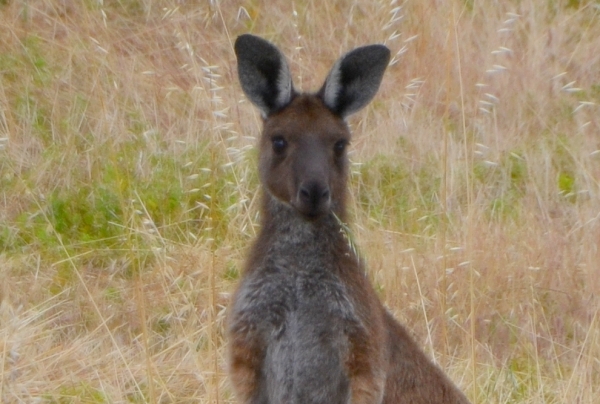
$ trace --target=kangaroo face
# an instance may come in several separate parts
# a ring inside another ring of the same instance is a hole
[[[307,219],[315,219],[330,212],[343,200],[347,175],[347,161],[346,148],[350,140],[350,134],[344,121],[329,110],[317,96],[309,95],[301,95],[294,98],[290,105],[266,119],[260,146],[260,158],[259,167],[261,179],[269,193],[284,203],[288,204]]]
[[[334,211],[339,213],[343,211],[347,173],[346,147],[351,136],[343,119],[367,105],[376,93],[390,57],[390,52],[384,45],[371,45],[357,48],[341,57],[332,67],[320,90],[314,94],[300,94],[294,89],[291,72],[284,56],[275,46],[261,38],[250,35],[242,35],[236,40],[235,50],[238,61],[238,74],[243,91],[251,102],[259,108],[264,120],[264,127],[260,145],[260,176],[268,194],[277,200],[292,207],[306,219],[315,219]]]

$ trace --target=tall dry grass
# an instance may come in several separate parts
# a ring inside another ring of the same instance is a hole
[[[260,126],[259,117],[243,96],[237,83],[232,43],[237,34],[252,32],[272,40],[288,55],[297,87],[307,90],[319,87],[332,62],[344,51],[366,43],[385,42],[395,55],[375,101],[350,121],[353,129],[352,226],[375,287],[392,312],[412,329],[425,348],[476,403],[595,403],[600,393],[600,329],[598,325],[600,275],[600,4],[596,1],[391,1],[201,2],[129,0],[111,1],[0,1],[0,351],[0,401],[7,402],[234,402],[226,377],[223,325],[229,296],[242,265],[245,249],[255,233],[257,186],[253,148]]]

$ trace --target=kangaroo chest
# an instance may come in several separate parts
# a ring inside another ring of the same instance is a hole
[[[267,258],[247,284],[248,288],[246,307],[253,307],[253,316],[266,339],[305,337],[307,333],[314,333],[322,336],[334,334],[343,334],[350,324],[355,325],[359,322],[345,286],[340,280],[333,263],[326,256],[312,255],[299,256],[291,252],[285,255],[276,254]]]
[[[335,390],[343,398],[340,402],[348,402],[348,372],[346,367],[350,356],[352,340],[358,330],[363,330],[345,286],[338,277],[327,258],[316,254],[298,256],[291,251],[287,256],[278,254],[268,257],[256,273],[255,280],[247,284],[252,291],[248,296],[248,305],[253,308],[251,316],[256,320],[255,324],[264,344],[262,375],[268,402],[302,403],[307,402],[335,402],[328,399],[314,399],[315,393],[330,396],[329,390]]]
[[[332,218],[318,227],[291,215],[280,214],[273,226],[265,226],[254,248],[251,260],[234,300],[232,329],[247,341],[251,341],[253,348],[261,359],[260,390],[268,398],[263,402],[300,403],[319,402],[346,403],[349,396],[349,364],[352,360],[354,347],[367,339],[367,329],[363,321],[365,309],[356,298],[356,290],[350,290],[348,275],[359,269],[358,263],[346,244],[337,221]]]

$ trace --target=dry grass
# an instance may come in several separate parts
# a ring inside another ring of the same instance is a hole
[[[257,184],[252,147],[260,126],[258,115],[244,99],[236,80],[232,42],[239,33],[252,32],[270,38],[288,55],[298,88],[317,89],[334,59],[344,51],[365,43],[385,42],[396,55],[375,101],[353,119],[353,227],[373,281],[387,305],[476,403],[594,403],[600,395],[600,179],[600,3],[596,1],[421,1],[291,2],[278,4],[257,0],[235,5],[217,1],[191,5],[181,1],[0,0],[0,396],[1,402],[233,402],[225,371],[223,329],[228,297],[240,270],[245,248],[255,233]]]

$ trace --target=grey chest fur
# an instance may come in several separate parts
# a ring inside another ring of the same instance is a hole
[[[350,348],[350,336],[363,328],[345,286],[340,280],[339,260],[334,259],[334,250],[339,247],[339,224],[333,220],[320,226],[309,223],[294,223],[294,218],[288,218],[277,226],[263,255],[258,259],[257,266],[243,281],[238,293],[234,310],[241,323],[246,324],[249,337],[261,339],[264,349],[263,356],[262,381],[271,402],[312,402],[316,399],[315,394],[326,394],[331,398],[331,389],[337,390],[336,396],[345,396],[348,389],[348,377],[345,369]]]
[[[253,317],[253,321],[267,339],[280,337],[285,333],[291,334],[304,332],[303,327],[314,328],[335,329],[337,324],[354,323],[358,322],[354,314],[355,310],[344,285],[339,278],[340,274],[339,261],[335,259],[334,251],[339,240],[339,226],[332,220],[319,226],[304,222],[296,223],[299,219],[289,218],[278,225],[265,252],[250,275],[243,280],[235,310],[242,310]]]

